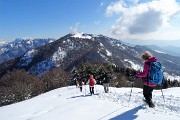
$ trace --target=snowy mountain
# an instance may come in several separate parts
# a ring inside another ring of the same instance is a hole
[[[6,43],[1,41],[0,42],[0,46],[1,46]]]
[[[145,51],[149,51],[158,58],[159,61],[161,62],[166,73],[173,76],[180,76],[180,57],[172,56],[163,52],[153,50],[143,46],[129,46],[123,43],[119,40],[114,39],[101,35],[83,34],[77,33],[79,34],[69,34],[55,41],[35,49],[32,49],[21,56],[15,59],[2,64],[1,63],[0,70],[0,76],[6,73],[7,70],[20,69],[24,69],[36,75],[38,75],[48,70],[56,67],[60,67],[67,71],[71,71],[73,67],[77,67],[86,62],[93,63],[109,63],[121,67],[127,67],[136,69],[142,69],[143,65],[143,61],[140,58],[140,54]],[[178,79],[180,77],[175,77]]]
[[[176,56],[180,56],[180,52],[178,51],[180,51],[180,47],[171,46],[167,46],[162,48],[170,52],[170,54]]]
[[[38,96],[28,100],[14,104],[2,107],[0,107],[0,119],[3,120],[110,120],[108,119],[115,120],[180,120],[180,93],[179,95],[180,88],[171,88],[163,90],[164,96],[164,101],[162,95],[161,90],[153,90],[153,100],[155,103],[155,108],[149,108],[143,101],[142,89],[138,88],[132,88],[132,95],[130,99],[130,94],[131,88],[116,88],[110,87],[110,92],[105,94],[102,86],[96,85],[95,88],[95,95],[89,96],[89,90],[88,86],[84,86],[82,92],[79,92],[79,89],[74,86],[70,86],[57,89],[51,91]]]
[[[140,46],[149,45],[155,45],[159,47],[165,47],[169,46],[180,47],[180,40],[144,40],[130,39],[125,39],[127,40],[123,40],[123,42],[128,43],[134,45],[142,45]]]
[[[164,53],[166,53],[173,56],[179,56],[180,58],[180,54],[179,50],[180,52],[180,47],[170,46],[163,47],[159,47],[155,45],[147,45],[145,46],[153,50],[160,51]]]
[[[55,39],[50,38],[46,39],[42,39],[38,38],[40,39],[24,38],[26,39],[22,38],[18,38],[13,41],[8,43],[4,43],[0,45],[0,63],[2,63],[14,58],[18,57],[28,51],[34,48],[36,48],[43,45],[47,44],[54,41]]]
[[[145,46],[151,49],[157,49],[157,50],[166,52],[166,53],[171,55],[174,56],[179,56],[180,58],[180,45],[179,47],[180,43],[180,40],[163,41],[161,40],[138,40],[128,39],[130,40],[123,40],[122,42],[125,44],[133,46],[137,45],[144,46]]]

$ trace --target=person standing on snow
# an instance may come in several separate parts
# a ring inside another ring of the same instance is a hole
[[[108,93],[109,91],[109,90],[110,76],[109,77],[108,73],[105,73],[103,76],[103,85],[105,93]]]
[[[78,85],[80,89],[80,92],[82,92],[82,87],[84,84],[84,82],[82,80],[78,80]]]
[[[89,84],[90,93],[91,95],[94,94],[94,86],[96,83],[95,79],[94,79],[93,75],[90,75],[90,79],[88,80],[87,84]]]
[[[150,68],[150,62],[156,62],[157,60],[157,58],[153,56],[150,52],[146,52],[142,54],[141,57],[144,61],[144,63],[143,72],[136,72],[136,77],[142,78],[144,83],[143,88],[143,93],[146,103],[148,103],[149,107],[155,107],[154,102],[153,104],[152,97],[153,87],[157,86],[155,85],[157,84],[153,84],[149,82],[148,81],[148,75]]]

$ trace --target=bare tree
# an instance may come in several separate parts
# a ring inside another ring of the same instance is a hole
[[[43,82],[39,79],[36,77],[29,74],[24,70],[15,70],[13,71],[8,71],[6,75],[4,75],[1,79],[1,83],[2,81],[3,85],[0,90],[1,90],[1,94],[2,94],[0,98],[1,102],[1,104],[8,104],[12,103],[17,102],[31,98],[34,96],[39,95],[43,90]]]
[[[47,91],[61,87],[63,87],[67,85],[68,81],[67,82],[68,76],[68,75],[65,71],[60,68],[56,68],[54,69],[53,69],[47,72],[42,75],[41,75],[40,79],[44,82],[45,86],[43,87],[45,87],[45,91]]]

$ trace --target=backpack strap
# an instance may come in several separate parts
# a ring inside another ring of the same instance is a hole
[[[149,65],[149,69],[148,74],[146,80],[147,78],[147,85],[149,85],[149,78],[150,70],[150,66],[151,62],[146,63]]]

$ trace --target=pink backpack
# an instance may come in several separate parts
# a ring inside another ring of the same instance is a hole
[[[95,82],[94,78],[92,77],[91,76],[89,84],[90,86],[94,86]]]

